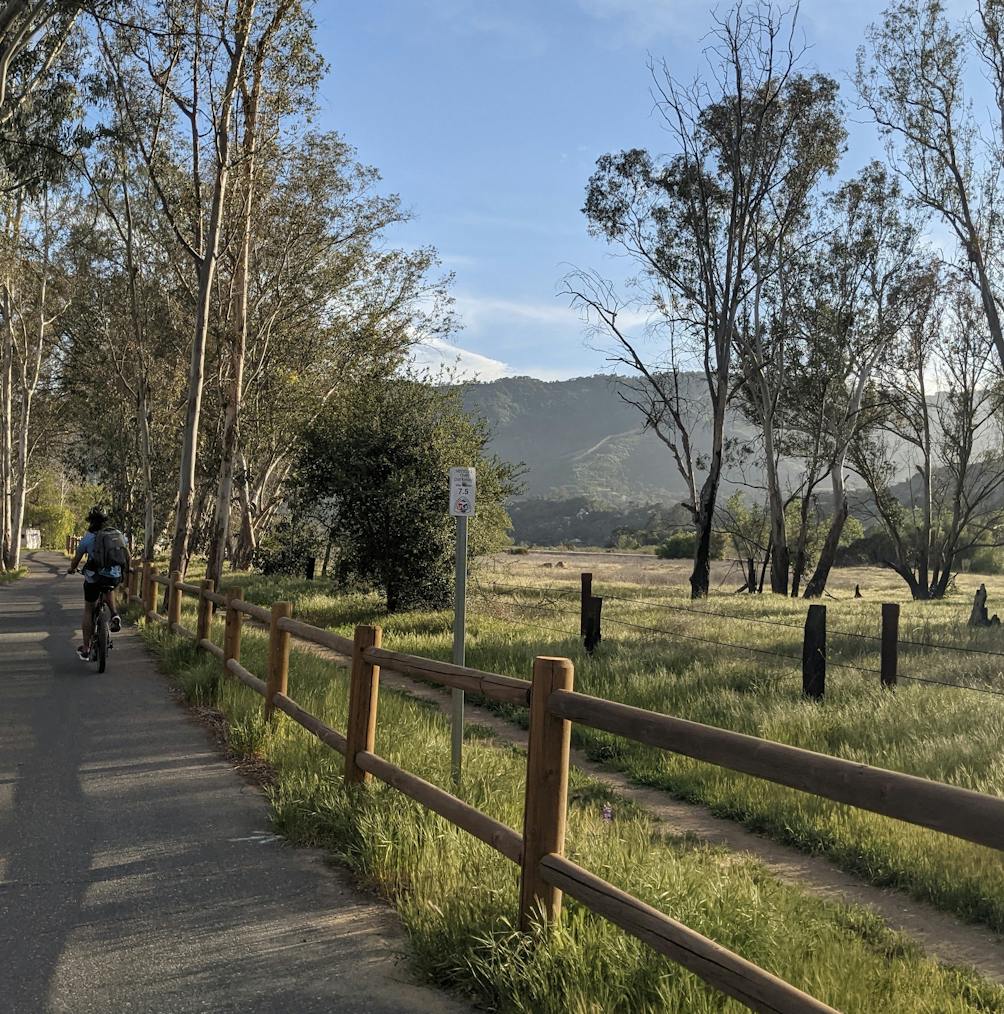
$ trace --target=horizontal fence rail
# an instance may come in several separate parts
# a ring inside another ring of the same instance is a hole
[[[525,706],[529,705],[531,682],[505,676],[380,648],[370,648],[363,652],[364,658],[399,674],[444,686],[482,694],[489,699]]]
[[[541,874],[544,879],[595,912],[603,916],[708,982],[715,982],[724,991],[754,1010],[782,1014],[839,1014],[834,1009],[612,885],[565,858],[552,854],[541,860]]]
[[[522,862],[523,838],[519,833],[466,803],[457,797],[372,753],[364,751],[357,754],[356,763],[360,768],[442,816],[454,824],[490,846],[518,865]]]
[[[574,691],[572,663],[564,658],[537,657],[530,681],[385,649],[379,627],[359,626],[353,640],[291,618],[290,603],[275,603],[270,609],[244,601],[239,587],[217,592],[209,580],[197,585],[162,575],[149,563],[143,565],[141,585],[128,591],[149,621],[162,624],[220,660],[225,671],[264,698],[266,720],[281,712],[345,758],[345,784],[362,783],[375,777],[489,846],[521,868],[519,923],[526,930],[539,915],[551,924],[560,918],[563,892],[753,1010],[781,1014],[836,1014],[830,1007],[564,857],[571,724],[575,722],[641,743],[999,850],[1004,850],[1004,799],[624,705]],[[380,669],[433,684],[478,693],[493,700],[529,707],[530,721],[523,834],[375,753]],[[350,665],[348,734],[336,730],[298,704],[287,692],[290,642],[293,638],[334,651],[337,665]],[[259,678],[240,663],[242,620],[246,616],[269,629],[268,679]],[[198,598],[198,629],[194,634],[179,623],[185,594]],[[224,644],[220,648],[211,638],[213,605],[225,608]],[[157,587],[167,587],[167,615],[156,612]],[[586,626],[596,610],[582,619]]]
[[[989,847],[1004,850],[1004,799],[917,777],[644,710],[574,692],[556,691],[550,698],[549,709],[559,717],[660,749],[703,761],[822,797],[931,829]]]

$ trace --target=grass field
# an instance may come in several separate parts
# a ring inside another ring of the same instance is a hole
[[[881,601],[902,601],[900,639],[1004,652],[1004,628],[973,631],[965,626],[973,590],[986,579],[991,601],[1004,601],[1004,581],[962,575],[957,594],[941,602],[915,603],[904,599],[905,586],[889,572],[866,568],[837,571],[828,600],[829,666],[826,702],[817,705],[802,698],[800,672],[802,602],[719,592],[694,608],[685,593],[686,564],[633,558],[501,556],[480,564],[474,577],[467,654],[469,665],[528,678],[534,654],[564,654],[576,663],[576,687],[597,696],[1004,796],[1004,698],[953,687],[903,682],[894,693],[879,689],[877,642],[850,635],[879,633]],[[693,761],[576,727],[574,740],[591,755],[643,783],[710,806],[714,811],[804,850],[825,854],[871,883],[903,889],[944,909],[1004,932],[1004,864],[994,851]],[[447,659],[450,651],[450,616],[442,613],[411,613],[387,618],[375,596],[329,596],[318,583],[236,576],[253,602],[290,598],[299,617],[349,635],[355,622],[381,622],[387,647]],[[901,647],[900,672],[1004,692],[1003,656]],[[578,574],[583,564],[594,572],[594,592],[604,596],[604,641],[594,658],[584,655],[577,635]],[[860,585],[864,599],[853,599],[854,585]],[[756,653],[722,645],[756,647]]]
[[[28,571],[26,567],[21,567],[15,570],[0,571],[0,585],[12,583],[26,575]]]
[[[342,759],[282,716],[269,728],[261,717],[261,699],[232,680],[222,680],[218,663],[156,628],[144,634],[192,702],[217,705],[225,713],[233,749],[268,760],[277,777],[270,791],[276,828],[294,842],[327,848],[396,905],[408,935],[414,965],[427,979],[471,995],[489,1009],[544,1014],[659,1011],[693,1014],[744,1010],[603,920],[568,901],[561,931],[549,936],[525,937],[515,931],[518,874],[514,866],[491,850],[385,786],[346,793],[340,780]],[[866,911],[820,901],[776,880],[756,860],[686,840],[665,837],[642,813],[601,786],[573,773],[567,851],[574,860],[849,1014],[853,1012],[1004,1012],[1004,991],[964,971],[941,967]],[[449,786],[449,727],[438,711],[386,690],[381,694],[377,752],[440,785]],[[473,729],[466,748],[463,797],[514,828],[520,824],[526,760],[519,753],[480,738]],[[344,672],[314,656],[294,651],[289,691],[304,706],[340,730],[346,726],[347,684]],[[521,640],[516,627],[477,622],[477,651],[522,672],[536,641]],[[346,624],[375,613],[372,599],[333,600],[289,586],[275,591],[297,595],[299,614]],[[444,616],[412,614],[389,621],[387,642],[411,649],[443,649]],[[265,635],[246,624],[242,659],[253,672],[265,672]],[[248,597],[267,598],[258,579],[246,581]],[[602,806],[610,801],[614,819],[604,820]]]

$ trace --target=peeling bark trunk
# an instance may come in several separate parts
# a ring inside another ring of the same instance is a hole
[[[780,489],[772,419],[767,415],[764,424],[764,433],[772,550],[770,555],[771,565],[771,589],[773,593],[787,595],[790,569],[790,553],[787,541],[784,504]]]
[[[200,253],[198,277],[198,296],[189,372],[189,389],[179,471],[179,496],[169,569],[179,571],[184,575],[187,569],[192,531],[199,430],[204,382],[205,358],[213,289],[218,263],[226,195],[230,176],[230,127],[236,90],[248,42],[250,16],[254,8],[251,4],[239,29],[231,54],[231,62],[214,132],[217,150],[216,176],[211,209],[204,248]]]
[[[844,526],[849,515],[849,505],[844,482],[844,459],[842,454],[831,470],[831,479],[834,507],[831,523],[813,574],[806,586],[804,597],[808,599],[822,597],[830,571],[834,565]]]
[[[12,434],[13,400],[12,372],[13,364],[13,345],[9,327],[9,306],[4,298],[4,311],[7,325],[0,363],[0,416],[2,420],[2,438],[0,442],[0,491],[2,495],[2,506],[0,510],[0,568],[6,569],[11,550],[12,512],[13,443]]]

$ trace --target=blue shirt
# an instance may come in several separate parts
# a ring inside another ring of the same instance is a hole
[[[86,583],[92,583],[98,580],[98,576],[106,578],[117,579],[122,579],[122,568],[116,565],[97,571],[84,569],[83,574]],[[95,533],[88,532],[79,540],[77,550],[81,556],[86,553],[89,557],[95,542]]]

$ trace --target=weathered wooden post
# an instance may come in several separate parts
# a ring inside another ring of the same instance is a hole
[[[272,604],[268,661],[268,674],[264,705],[264,716],[266,720],[271,720],[274,710],[274,698],[277,693],[286,694],[288,687],[288,669],[290,645],[290,634],[279,626],[279,621],[290,616],[292,612],[292,605],[288,602],[278,602]]]
[[[215,591],[215,581],[207,578],[201,582],[200,589],[198,618],[196,634],[196,646],[202,639],[211,639],[213,604],[207,594]]]
[[[243,615],[235,605],[243,599],[242,588],[229,588],[226,593],[227,604],[226,609],[224,641],[224,658],[223,662],[225,670],[227,661],[233,659],[239,663],[241,656],[241,640]]]
[[[586,651],[591,655],[602,639],[601,620],[602,605],[603,601],[602,597],[591,596],[588,604],[586,628],[584,643]]]
[[[571,722],[551,715],[548,705],[551,694],[558,690],[573,690],[574,669],[570,660],[563,658],[539,657],[534,660],[531,695],[524,819],[524,841],[520,895],[519,925],[523,931],[529,931],[535,914],[540,910],[548,923],[560,919],[562,894],[560,890],[544,882],[540,875],[540,861],[549,854],[564,855]]]
[[[803,694],[816,700],[822,700],[825,691],[826,655],[826,605],[809,605],[804,632],[802,665],[803,671]]]
[[[155,565],[148,563],[145,569],[145,580],[143,609],[146,617],[151,618],[156,612],[157,585],[155,578],[157,577],[158,571]]]
[[[881,614],[882,620],[881,643],[881,683],[883,687],[891,687],[896,685],[897,681],[898,655],[898,630],[900,607],[898,603],[883,603]]]
[[[379,690],[379,666],[371,664],[363,656],[363,652],[370,647],[380,647],[382,642],[382,627],[362,625],[355,628],[350,688],[345,765],[345,784],[358,784],[366,781],[371,777],[356,765],[356,755],[362,751],[374,752]]]
[[[580,636],[585,637],[587,633],[589,614],[589,606],[592,595],[592,573],[582,572],[580,578],[581,582],[580,603]]]
[[[168,591],[168,628],[171,632],[175,631],[176,626],[180,625],[183,593],[179,586],[181,579],[181,572],[176,570],[171,573]]]

